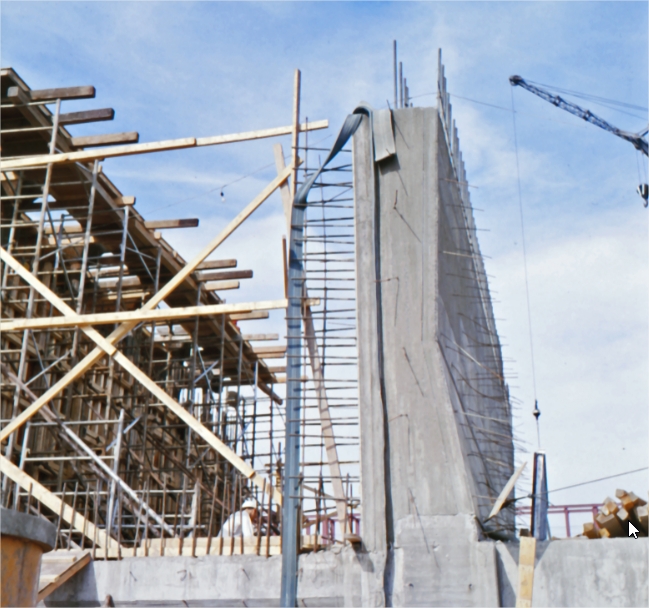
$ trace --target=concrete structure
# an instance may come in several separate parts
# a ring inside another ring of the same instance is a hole
[[[0,508],[1,566],[0,580],[1,584],[0,601],[1,606],[35,606],[38,592],[39,575],[42,555],[54,547],[57,532],[53,525],[43,519],[12,510]]]
[[[494,603],[497,593],[494,551],[474,543],[485,534],[476,522],[485,520],[497,496],[513,472],[513,446],[511,418],[498,341],[468,198],[459,185],[466,180],[451,117],[433,108],[400,109],[393,113],[395,154],[376,162],[370,120],[366,119],[354,138],[354,175],[357,235],[359,363],[364,546],[369,552],[385,557],[375,576],[376,596],[401,606],[437,598],[441,604],[484,605]],[[453,538],[454,549],[448,562],[435,565],[435,543]],[[513,532],[513,514],[504,512],[493,528],[503,533]],[[417,576],[421,562],[436,566],[438,576]],[[462,568],[473,583],[464,586],[457,584],[456,568]]]
[[[121,561],[94,561],[45,600],[46,606],[99,606],[109,594],[116,605],[197,606],[279,606],[280,557],[265,558],[254,556],[127,558]],[[540,543],[537,552],[533,606],[646,606],[649,599],[647,592],[649,539],[570,540]],[[431,555],[417,562],[410,560],[405,583],[406,593],[394,598],[394,606],[443,606],[458,605],[515,606],[515,595],[518,583],[518,544],[489,541],[466,543],[459,550],[456,541],[458,529],[449,528],[447,534],[442,534],[434,535],[428,527]],[[378,606],[377,596],[368,596],[367,577],[376,561],[374,556],[347,547],[300,556],[298,598],[302,606]],[[425,592],[428,581],[433,581],[435,592],[431,595]]]
[[[325,344],[325,322],[318,319],[305,338],[303,404],[312,417],[303,421],[300,489],[315,495],[301,504],[317,534],[308,542],[314,552],[298,556],[298,600],[305,606],[503,606],[514,605],[518,579],[518,551],[511,508],[485,524],[489,511],[514,470],[511,412],[491,303],[468,194],[467,180],[440,64],[439,108],[401,108],[364,117],[353,141],[353,202],[345,208],[343,195],[328,196],[316,208],[323,231],[310,224],[304,238],[319,237],[305,245],[305,294],[342,294],[334,330],[348,332],[332,356],[333,343]],[[141,557],[152,542],[142,534],[166,531],[131,506],[128,526],[117,525],[120,551],[109,550],[115,532],[95,515],[99,507],[114,512],[106,484],[77,504],[77,489],[72,502],[106,535],[106,549],[95,553],[98,559],[46,598],[46,606],[99,605],[109,594],[116,605],[262,606],[279,604],[281,556],[265,557],[259,542],[254,555],[205,555],[217,518],[240,501],[255,468],[246,469],[228,450],[243,450],[235,433],[231,449],[203,429],[203,423],[221,434],[221,390],[228,386],[223,368],[202,394],[211,414],[192,422],[163,390],[174,391],[174,384],[154,394],[209,444],[192,445],[184,473],[180,455],[160,470],[176,480],[151,479],[158,503],[136,474],[143,466],[138,459],[128,461],[141,494],[172,527],[165,557]],[[534,605],[635,605],[647,602],[647,539],[615,539],[592,541],[570,540],[539,545],[534,590]],[[324,525],[348,518],[357,525],[359,502],[351,485],[360,479],[360,544],[330,544],[322,551]],[[198,338],[213,343],[212,329],[200,332],[187,322],[182,338],[191,337],[193,349],[168,351],[166,361],[197,360]],[[359,425],[360,447],[345,445],[342,469],[335,449],[342,436],[330,418],[329,404],[343,425]],[[240,377],[242,355],[259,358],[254,370],[267,372],[272,394],[276,370],[261,364],[262,349],[243,350],[246,340],[232,324],[232,344],[238,344]],[[138,428],[140,417],[125,427],[111,387],[107,407],[118,438]],[[208,456],[213,448],[239,466],[224,468],[229,477],[223,483]],[[358,376],[333,385],[329,371],[338,363],[355,370]],[[191,470],[203,466],[223,495],[222,508],[215,511],[218,495]],[[52,491],[38,489],[55,506],[71,500],[64,487],[55,497],[54,475],[50,472]],[[334,288],[324,272],[355,274],[355,284]],[[146,417],[149,399],[122,383],[121,401],[141,399]],[[259,468],[261,426],[252,434],[250,462]],[[181,544],[198,557],[171,556],[171,539]],[[238,394],[225,392],[225,407],[236,413]],[[163,251],[157,259],[184,265],[179,256]],[[271,508],[267,508],[267,540],[274,537]],[[148,336],[152,348],[165,348],[167,336],[156,342],[154,332]],[[310,471],[329,467],[328,485]],[[124,233],[128,236],[130,212],[121,205]],[[143,238],[157,240],[137,215]],[[17,503],[30,499],[7,483]],[[330,187],[350,190],[348,176]],[[119,463],[120,443],[103,441],[111,447]],[[306,303],[302,327],[308,327],[311,313]],[[180,431],[168,451],[182,447]],[[168,506],[170,487],[175,487],[173,510]],[[271,425],[277,408],[271,404],[267,419]],[[2,463],[17,480],[23,474]],[[91,529],[83,527],[75,537],[81,540]],[[246,387],[259,386],[257,372]],[[198,379],[207,382],[207,362]],[[87,413],[81,398],[74,406]],[[184,376],[193,387],[195,373]],[[283,472],[278,457],[276,478]],[[316,291],[316,281],[329,281]],[[161,454],[152,442],[151,455]],[[279,175],[289,175],[279,163]],[[209,396],[218,389],[218,402]]]

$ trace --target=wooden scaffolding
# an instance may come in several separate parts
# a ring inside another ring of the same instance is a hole
[[[242,333],[238,321],[268,318],[269,310],[286,308],[287,300],[225,304],[219,293],[252,276],[252,271],[236,269],[237,261],[209,257],[271,194],[280,188],[288,218],[297,180],[299,133],[328,127],[326,121],[299,123],[299,71],[296,76],[293,125],[223,136],[140,143],[136,132],[74,138],[65,126],[112,119],[113,109],[62,113],[65,100],[95,97],[94,86],[32,91],[11,68],[2,70],[1,259],[1,473],[2,505],[44,516],[58,525],[58,548],[91,549],[95,557],[117,558],[129,555],[272,553],[279,552],[283,425],[282,399],[276,391],[286,367],[269,365],[285,356],[286,345],[255,346],[256,341],[278,339],[278,335]],[[273,137],[292,134],[292,149],[286,164],[280,145],[275,147],[278,176],[191,261],[184,260],[162,237],[160,230],[198,225],[198,219],[148,221],[134,208],[135,197],[124,195],[104,172],[101,162],[107,158]],[[308,379],[320,405],[313,405],[321,429],[312,445],[324,453],[318,466],[328,463],[336,473],[319,491],[324,505],[328,499],[344,518],[342,482],[315,335],[318,331],[310,320],[309,351],[312,370]],[[248,498],[256,498],[262,516],[255,541],[216,537],[223,523]],[[308,300],[305,292],[305,316],[320,300]],[[319,499],[315,529],[321,531]]]

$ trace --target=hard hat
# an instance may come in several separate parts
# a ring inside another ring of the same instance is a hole
[[[246,499],[241,506],[241,509],[249,509],[247,508],[253,509],[257,509],[258,505],[257,506],[257,501],[254,499]]]

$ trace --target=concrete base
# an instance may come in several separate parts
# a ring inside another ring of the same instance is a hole
[[[118,606],[279,606],[281,558],[249,556],[179,557],[128,558],[121,561],[95,561],[45,600],[46,606],[99,606],[108,594]],[[400,522],[398,528],[399,541],[388,565],[392,570],[392,606],[514,606],[518,577],[518,543],[467,540],[464,518],[447,517],[443,523],[437,518],[414,519]],[[648,601],[648,575],[649,539],[627,539],[554,541],[539,544],[533,598],[533,606],[646,606]],[[298,594],[300,606],[385,606],[382,583],[384,556],[344,548],[300,556]],[[426,536],[422,552],[420,541],[422,535]],[[412,541],[416,541],[417,551],[411,551]]]
[[[537,543],[537,555],[534,579],[533,606],[591,606],[595,607],[636,606],[647,606],[649,599],[649,538],[612,538],[610,539],[584,540],[577,539]],[[515,606],[518,581],[518,543],[495,542],[498,557],[500,606]]]

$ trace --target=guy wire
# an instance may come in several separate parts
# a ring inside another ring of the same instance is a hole
[[[534,398],[535,406],[534,413],[536,420],[538,449],[541,447],[540,438],[539,415],[537,403],[537,395],[534,354],[530,299],[529,292],[528,270],[526,252],[526,245],[524,224],[524,220],[520,174],[519,156],[517,140],[516,115],[514,104],[514,98],[513,87],[511,87],[512,118],[513,122],[517,175],[517,183],[522,241],[525,283],[528,324],[531,359]]]

